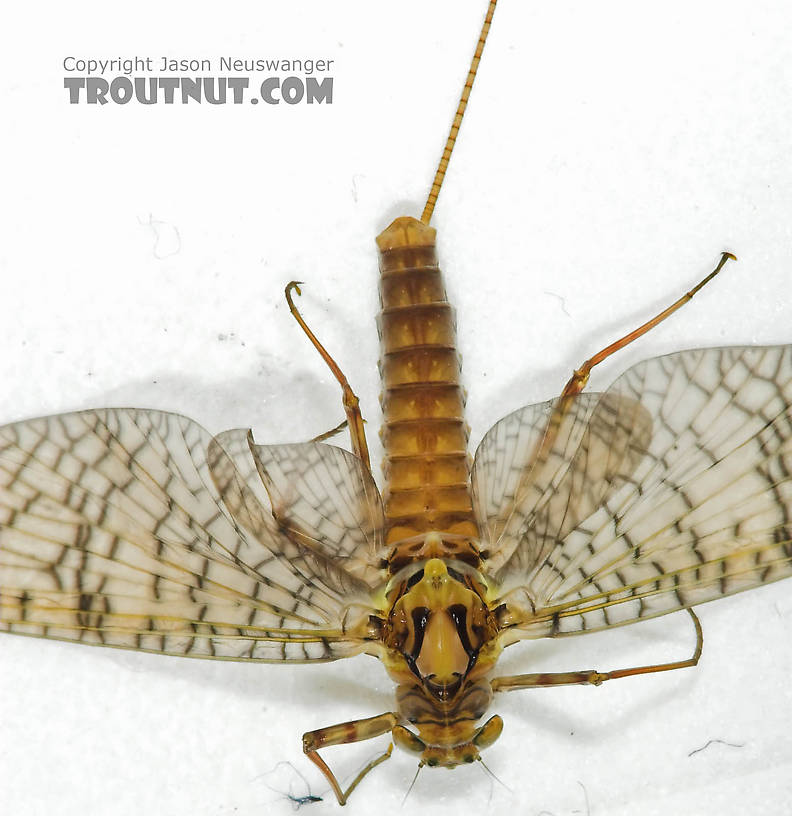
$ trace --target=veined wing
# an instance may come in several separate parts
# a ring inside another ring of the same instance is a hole
[[[624,373],[601,398],[588,420],[597,433],[585,434],[552,498],[536,509],[520,532],[513,553],[496,574],[504,601],[513,607],[514,639],[580,633],[667,613],[792,575],[792,346],[691,350],[642,362]],[[637,462],[631,454],[612,467],[611,439],[618,441],[622,422],[611,422],[612,432],[603,435],[615,402],[638,403],[651,419],[651,434],[633,433],[629,449],[644,449]],[[584,514],[574,508],[588,508],[590,494],[601,494],[599,507]],[[598,485],[587,484],[586,473],[609,474]]]
[[[363,651],[365,640],[354,624],[370,612],[382,508],[354,457],[326,444],[277,447],[281,466],[290,461],[300,472],[285,519],[277,522],[259,472],[266,473],[273,455],[253,446],[249,431],[231,431],[213,438],[195,422],[177,414],[135,409],[103,409],[29,420],[0,428],[0,630],[171,654],[245,660],[330,660]],[[317,509],[304,520],[307,485]],[[308,540],[313,558],[294,556]],[[333,562],[342,546],[347,554],[346,563]],[[323,542],[310,539],[321,524]]]
[[[525,575],[539,561],[550,537],[546,533],[548,519],[557,520],[567,526],[595,512],[605,495],[629,476],[643,456],[651,433],[652,419],[639,403],[620,394],[589,393],[527,406],[503,418],[486,434],[476,452],[472,481],[475,510],[486,555],[485,563],[488,574],[500,584],[509,575]]]

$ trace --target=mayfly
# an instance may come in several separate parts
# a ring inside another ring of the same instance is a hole
[[[380,235],[386,467],[386,492],[381,500],[369,469],[365,429],[354,392],[331,357],[325,356],[343,386],[353,454],[321,442],[260,447],[245,430],[211,436],[186,417],[154,411],[105,409],[25,421],[2,428],[2,531],[0,535],[0,620],[7,631],[167,654],[276,662],[326,661],[364,652],[380,658],[398,686],[395,710],[305,734],[305,752],[323,771],[341,803],[389,749],[343,790],[323,758],[325,747],[386,734],[426,765],[449,767],[474,761],[500,734],[500,717],[483,718],[495,691],[572,683],[600,683],[608,679],[693,665],[701,651],[701,629],[691,612],[699,644],[690,660],[618,671],[497,676],[500,650],[523,639],[569,635],[602,629],[681,609],[789,575],[790,544],[786,527],[791,354],[787,347],[691,351],[647,361],[629,370],[604,394],[582,393],[589,369],[616,348],[607,348],[575,373],[557,400],[519,410],[493,426],[469,465],[452,315],[436,264],[430,206],[423,219],[399,219]],[[471,74],[471,82],[494,7],[491,3]],[[451,149],[470,87],[468,83],[447,151]],[[623,345],[658,319],[614,345]]]

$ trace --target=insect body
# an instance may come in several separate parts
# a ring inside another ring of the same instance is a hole
[[[330,356],[342,386],[354,453],[320,442],[262,447],[243,429],[212,436],[187,417],[142,409],[102,409],[15,423],[0,430],[0,628],[11,632],[176,655],[275,662],[327,661],[365,652],[379,658],[397,685],[394,709],[368,718],[316,730],[304,735],[305,752],[322,769],[342,804],[363,776],[391,751],[369,764],[344,791],[318,751],[324,748],[386,734],[425,765],[450,767],[475,761],[501,735],[501,718],[484,718],[497,691],[553,685],[599,684],[608,679],[696,664],[701,650],[701,629],[693,616],[699,644],[690,660],[633,669],[497,676],[497,661],[503,649],[523,639],[581,634],[660,615],[788,576],[792,572],[789,512],[792,358],[789,347],[711,349],[683,352],[640,363],[602,394],[580,393],[591,368],[615,349],[610,347],[576,371],[559,399],[519,409],[489,430],[470,465],[453,320],[435,258],[434,231],[425,222],[402,217],[380,235],[386,486],[381,498],[370,471],[364,428],[356,396]]]
[[[384,507],[391,611],[385,624],[386,668],[399,685],[399,714],[419,728],[421,739],[399,728],[393,735],[399,744],[420,753],[428,763],[452,766],[478,757],[477,747],[488,744],[500,733],[501,723],[497,717],[481,729],[475,725],[493,696],[485,679],[501,652],[495,640],[499,624],[484,599],[487,587],[481,574],[477,524],[471,497],[463,394],[459,381],[459,360],[455,345],[454,317],[445,295],[434,249],[434,230],[413,219],[397,219],[378,239],[381,272],[383,357],[382,362],[386,493]]]

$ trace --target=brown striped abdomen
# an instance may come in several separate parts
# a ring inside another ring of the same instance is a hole
[[[380,255],[380,290],[382,310],[378,320],[382,347],[380,367],[383,382],[382,405],[384,420],[382,438],[385,451],[385,509],[388,543],[393,544],[429,530],[475,538],[477,534],[469,487],[468,432],[464,417],[464,395],[459,381],[460,363],[455,343],[455,317],[446,295],[435,252],[435,230],[412,218],[398,218],[376,238]],[[442,555],[469,558],[453,551],[457,545],[469,551],[471,544],[447,544]]]

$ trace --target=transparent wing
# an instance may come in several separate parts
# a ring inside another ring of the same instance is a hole
[[[500,583],[510,575],[524,576],[540,558],[552,532],[559,532],[597,509],[604,495],[633,471],[642,457],[651,435],[651,418],[639,403],[622,395],[594,393],[527,406],[514,412],[498,422],[484,437],[476,453],[472,476],[474,506],[486,552],[485,564],[488,574]],[[550,524],[556,524],[556,531],[547,529]]]
[[[247,431],[232,431],[213,438],[194,421],[175,414],[135,409],[103,409],[30,420],[0,428],[0,630],[178,655],[253,660],[331,660],[365,649],[364,631],[355,625],[370,612],[382,511],[377,493],[363,479],[356,459],[326,444],[279,446],[280,464],[291,461],[300,474],[288,517],[277,522],[259,471],[270,465],[267,456],[258,456]],[[309,484],[319,510],[303,521],[306,497],[303,484]],[[340,548],[346,548],[346,562],[330,565]],[[294,552],[308,548],[314,557],[296,557]],[[322,541],[310,539],[321,523]]]
[[[578,447],[556,487],[556,494],[528,514],[510,556],[495,574],[503,601],[512,606],[515,638],[581,633],[670,612],[792,575],[792,346],[693,350],[644,361],[623,374],[595,405]],[[615,406],[639,405],[638,419],[650,418],[648,431],[629,432],[623,417],[611,422]],[[599,474],[598,483],[588,484],[586,474]],[[591,509],[591,496],[599,496],[597,508]]]
[[[333,565],[339,565],[348,573],[360,579],[369,587],[375,586],[383,580],[382,564],[387,552],[381,536],[384,520],[380,496],[370,472],[357,457],[341,448],[313,443],[272,446],[254,446],[253,451],[258,471],[270,498],[275,516],[282,526],[297,531],[302,542],[312,546],[311,553],[316,554],[315,544],[319,542]],[[320,559],[315,555],[317,565]]]

